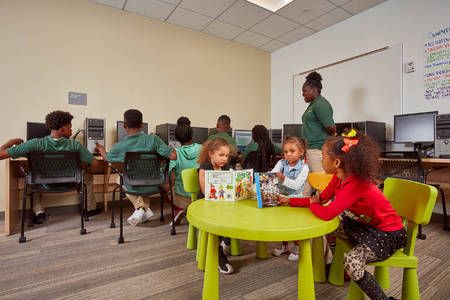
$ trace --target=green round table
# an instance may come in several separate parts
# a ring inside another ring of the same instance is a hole
[[[197,251],[206,251],[206,261],[203,291],[203,299],[219,299],[218,247],[218,236],[223,236],[238,239],[257,241],[257,257],[264,257],[263,251],[267,254],[267,241],[290,241],[299,240],[298,299],[315,299],[314,281],[325,282],[325,267],[323,249],[323,240],[322,236],[335,230],[339,224],[338,218],[329,221],[325,221],[318,218],[307,208],[289,207],[274,207],[258,209],[256,200],[244,200],[231,202],[206,201],[202,199],[192,203],[187,210],[187,218],[190,224],[196,227],[204,233],[204,237],[200,241],[205,245]],[[313,239],[313,254],[312,256],[310,239]]]

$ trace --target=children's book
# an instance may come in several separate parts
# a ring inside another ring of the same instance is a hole
[[[205,170],[205,200],[222,201],[233,201],[240,200],[252,197],[253,175],[253,169],[249,169],[245,170],[215,171]]]
[[[256,190],[257,194],[258,208],[271,207],[278,206],[278,196],[280,195],[279,180],[275,173],[255,173],[255,182]]]

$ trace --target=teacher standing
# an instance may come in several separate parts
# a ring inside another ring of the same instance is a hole
[[[305,102],[310,104],[302,115],[302,129],[301,133],[302,137],[306,139],[308,148],[306,153],[306,157],[310,172],[324,171],[321,164],[322,154],[321,149],[327,139],[331,136],[336,136],[336,129],[333,117],[333,110],[331,105],[328,100],[321,95],[322,85],[322,78],[320,74],[316,72],[313,72],[307,75],[306,80],[302,87],[302,94]],[[308,196],[312,193],[312,188],[307,181],[302,195]]]

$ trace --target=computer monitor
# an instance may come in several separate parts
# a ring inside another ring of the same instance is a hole
[[[127,136],[127,133],[124,127],[123,126],[123,121],[117,121],[117,129],[116,142],[120,142],[121,141]],[[147,134],[148,134],[148,123],[143,123],[143,126],[141,132]]]
[[[284,124],[283,127],[283,141],[287,136],[294,137],[301,137],[302,124]]]
[[[245,150],[248,144],[251,143],[252,139],[252,131],[250,130],[236,130],[234,131],[234,135],[236,142],[237,146],[237,150]]]
[[[42,138],[50,134],[50,129],[47,128],[44,123],[28,122],[27,123],[27,131],[26,135],[27,137],[27,141],[36,138]]]
[[[434,143],[435,137],[435,116],[439,113],[436,111],[429,112],[417,113],[412,114],[396,115],[394,117],[394,141],[397,143]]]
[[[192,127],[193,133],[193,142],[195,143],[202,144],[207,140],[208,136],[208,128],[202,127]]]

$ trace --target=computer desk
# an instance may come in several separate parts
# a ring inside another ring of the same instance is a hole
[[[20,171],[20,166],[27,166],[27,158],[20,158],[16,159],[10,159],[6,160],[5,201],[5,236],[14,233],[15,226],[20,218],[21,203],[23,195],[24,181],[24,174]],[[102,193],[104,204],[104,211],[106,212],[108,208],[108,193],[113,191],[117,175],[109,173],[111,169],[108,166],[108,162],[104,161],[102,157],[96,155],[95,159],[100,163],[97,167],[89,167],[89,172],[94,175],[94,193]],[[76,195],[75,191],[71,192],[56,194],[58,196],[65,195]],[[46,194],[53,197],[55,194]]]

